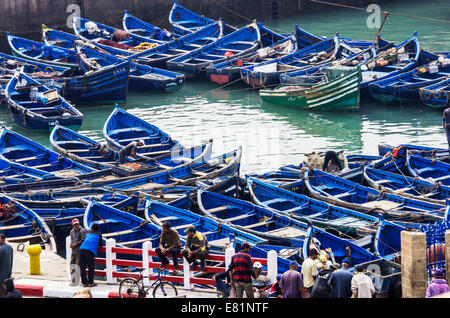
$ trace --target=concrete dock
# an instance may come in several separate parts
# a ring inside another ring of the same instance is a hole
[[[24,297],[41,297],[64,298],[71,298],[74,294],[83,290],[89,289],[93,298],[118,298],[119,283],[110,285],[103,281],[96,280],[97,286],[90,288],[84,288],[81,284],[77,286],[70,286],[66,272],[66,260],[55,253],[49,251],[43,250],[40,256],[41,275],[30,275],[30,258],[27,252],[28,243],[19,247],[19,252],[17,248],[19,244],[14,243],[10,243],[14,250],[14,255],[12,276],[14,277],[16,288],[21,291]],[[179,297],[192,298],[216,298],[216,293],[214,289],[208,291],[196,289],[192,290],[184,290],[183,287],[178,287],[178,293]]]

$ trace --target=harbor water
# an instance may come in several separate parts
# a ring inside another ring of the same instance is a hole
[[[138,93],[130,92],[126,103],[119,106],[135,115],[156,125],[186,146],[192,146],[213,138],[214,142],[213,153],[217,155],[242,146],[243,150],[241,169],[242,174],[261,172],[275,169],[282,165],[302,162],[304,154],[317,150],[333,149],[342,150],[349,154],[361,153],[370,155],[377,154],[377,143],[387,143],[395,145],[402,143],[412,143],[436,147],[446,147],[447,143],[442,125],[442,111],[435,111],[420,103],[384,105],[375,101],[362,101],[359,113],[311,112],[262,102],[257,91],[238,83],[222,88],[209,81],[187,81],[183,89],[171,94]],[[330,36],[339,31],[340,35],[354,39],[372,39],[377,29],[370,29],[365,25],[369,14],[364,11],[337,8],[333,13],[323,13],[304,15],[287,19],[267,21],[266,25],[278,31],[292,32],[295,24],[314,34]],[[397,43],[406,40],[417,30],[420,43],[423,48],[438,51],[450,51],[450,40],[449,23],[421,20],[403,16],[390,15],[382,30],[383,38]],[[390,6],[381,7],[381,11],[390,11],[410,15],[450,20],[450,1],[407,1]],[[98,140],[102,139],[103,124],[113,109],[114,105],[79,105],[79,109],[84,113],[84,120],[80,132]],[[4,106],[0,115],[0,123],[49,147],[48,133],[24,130],[12,122]]]

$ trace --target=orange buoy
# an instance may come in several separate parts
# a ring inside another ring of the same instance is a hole
[[[225,52],[224,56],[228,57],[234,55],[231,51],[226,51],[228,52]]]
[[[240,59],[236,61],[236,65],[240,67],[244,66],[243,65],[243,63],[242,59]]]

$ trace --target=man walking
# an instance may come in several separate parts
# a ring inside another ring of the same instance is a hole
[[[79,248],[82,242],[82,236],[84,229],[80,226],[79,222],[80,221],[76,218],[72,220],[72,227],[73,227],[70,233],[71,243],[70,242],[71,254],[70,265],[72,286],[77,284],[77,283],[75,275],[77,266],[79,266]]]
[[[253,262],[251,256],[249,255],[251,247],[249,243],[245,242],[241,246],[241,252],[237,253],[232,256],[230,265],[229,266],[229,271],[232,272],[231,282],[231,286],[235,286],[236,290],[237,298],[243,298],[243,294],[245,290],[246,298],[254,298],[253,288],[252,281],[252,277],[256,278],[255,272],[253,266]]]
[[[10,278],[12,274],[13,258],[13,248],[7,243],[6,242],[6,238],[4,234],[0,234],[0,283],[1,283]],[[0,288],[0,297],[4,296],[6,292],[4,288]]]
[[[350,260],[345,257],[341,264],[341,269],[334,271],[331,275],[328,281],[328,285],[331,289],[331,298],[349,298],[352,296],[351,283],[353,276],[348,270],[350,264]]]
[[[298,263],[295,261],[290,262],[290,269],[283,274],[281,278],[280,285],[282,292],[282,298],[304,298],[306,292],[303,284],[303,280],[300,273],[297,271],[298,267]]]
[[[194,226],[190,226],[186,231],[187,235],[185,250],[183,250],[182,255],[185,257],[189,264],[191,264],[190,269],[194,271],[197,266],[196,258],[200,258],[200,271],[205,271],[206,268],[205,261],[206,256],[209,254],[209,245],[206,238],[202,233],[198,232]]]
[[[178,232],[172,229],[170,223],[166,222],[162,226],[162,233],[160,237],[160,242],[159,247],[155,249],[155,251],[161,261],[160,268],[162,268],[170,263],[164,253],[168,253],[173,257],[173,262],[174,270],[177,270],[178,266],[178,254],[181,250],[181,241]]]
[[[103,244],[102,235],[99,231],[99,226],[96,222],[90,227],[92,228],[85,231],[82,236],[83,240],[79,250],[79,261],[81,281],[84,287],[93,287],[97,285],[93,280],[94,278],[94,259],[97,254],[98,247],[101,247]],[[88,270],[88,276],[86,279],[86,267]]]
[[[372,280],[364,272],[364,268],[358,264],[355,268],[356,272],[352,279],[351,283],[352,297],[355,298],[372,298],[375,293],[375,291]]]

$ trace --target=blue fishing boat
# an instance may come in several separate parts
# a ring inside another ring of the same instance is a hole
[[[196,50],[206,45],[214,42],[222,36],[222,27],[218,23],[214,23],[196,32],[184,36],[174,40],[146,50],[138,53],[131,51],[126,52],[110,47],[102,47],[101,49],[112,55],[122,59],[131,59],[137,63],[166,69],[167,67],[166,62],[171,59]]]
[[[63,97],[73,103],[94,103],[92,102],[101,103],[122,102],[126,100],[128,78],[130,67],[129,62],[124,62],[120,64],[103,68],[97,71],[84,73],[77,69],[71,69],[33,61],[26,60],[21,58],[0,53],[0,64],[11,69],[8,78],[12,78],[14,74],[13,68],[23,67],[23,72],[51,89],[56,88]]]
[[[42,25],[42,36],[43,42],[47,45],[55,47],[59,47],[67,49],[75,49],[76,41],[85,41],[76,35],[58,30],[52,29],[46,26],[47,25]]]
[[[447,78],[439,82],[419,89],[420,98],[424,104],[435,109],[446,108],[450,106],[450,78]]]
[[[396,102],[400,103],[409,102],[416,102],[420,100],[420,94],[419,89],[440,82],[450,76],[450,67],[443,67],[441,63],[434,62],[418,68],[414,70],[371,83],[368,87],[370,93],[373,98],[384,103]]]
[[[184,73],[187,77],[206,76],[206,67],[212,64],[225,61],[231,57],[237,57],[244,56],[255,51],[259,48],[263,48],[272,45],[285,39],[285,37],[266,28],[260,23],[253,23],[245,27],[221,38],[213,43],[204,46],[196,50],[174,58],[167,62],[167,67],[174,71]]]
[[[172,169],[140,176],[117,182],[108,182],[107,187],[113,190],[119,190],[125,193],[145,192],[157,190],[175,185],[180,186],[193,185],[198,181],[224,176],[230,176],[236,174],[240,167],[240,162],[242,154],[242,148],[207,160],[201,157],[195,160],[190,163],[181,165]],[[100,182],[100,185],[104,186],[106,182]],[[95,182],[90,185],[96,186]]]
[[[381,218],[375,237],[374,247],[376,255],[390,261],[399,261],[401,252],[401,232],[407,230],[405,226],[392,222],[390,222]]]
[[[166,42],[153,39],[147,38],[132,34],[125,31],[83,18],[76,16],[73,20],[73,27],[75,35],[84,40],[94,42],[101,47],[113,47],[124,52],[131,51],[139,52],[149,48],[157,46]]]
[[[76,130],[81,126],[83,119],[83,114],[66,100],[60,96],[57,90],[49,88],[21,72],[17,72],[17,74],[11,79],[6,88],[6,95],[8,103],[8,109],[12,119],[16,124],[28,129],[50,130],[57,124],[70,127]]]
[[[83,174],[88,174],[97,170],[95,169],[60,156],[56,153],[35,142],[24,136],[3,127],[0,133],[0,156],[5,159],[14,163],[49,172],[58,177],[68,177],[79,176]]]
[[[375,57],[367,61],[361,66],[362,76],[360,88],[361,92],[361,96],[369,96],[369,85],[382,79],[386,79],[411,70],[420,65],[419,61],[421,61],[421,50],[419,42],[417,38],[417,32],[415,32],[413,37],[398,45],[392,43],[382,46],[377,46],[380,48]]]
[[[71,226],[73,218],[77,218],[82,221],[83,219],[86,207],[89,203],[89,198],[83,199],[84,207],[72,207],[68,208],[64,207],[40,208],[33,208],[33,211],[41,217],[53,229],[57,227]],[[119,196],[112,197],[111,195],[105,195],[98,200],[103,204],[111,206],[116,209],[129,213],[136,214],[137,210],[138,198],[135,197]]]
[[[125,10],[123,20],[123,29],[128,32],[132,34],[147,38],[154,39],[162,41],[166,41],[168,42],[180,37],[180,35],[170,32],[165,29],[160,28],[147,22],[142,21]]]
[[[56,126],[50,134],[50,141],[52,145],[57,152],[74,160],[93,167],[97,169],[105,169],[112,168],[115,170],[119,169],[127,171],[130,174],[140,174],[168,169],[184,164],[186,160],[197,160],[199,155],[208,160],[210,155],[212,146],[212,141],[207,144],[195,147],[185,149],[180,153],[173,152],[170,156],[161,156],[145,163],[136,160],[130,157],[125,158],[125,164],[119,164],[119,153],[111,148],[107,147],[106,143],[101,143],[90,138],[62,126]]]
[[[137,153],[140,158],[146,159],[149,157],[153,157],[168,154],[173,150],[182,149],[184,148],[178,141],[174,140],[166,133],[162,131],[157,127],[121,109],[117,105],[106,121],[103,128],[103,134],[110,147],[116,150],[120,150],[131,142],[141,140],[145,142],[144,146],[138,148]]]
[[[5,234],[7,242],[22,243],[29,242],[29,244],[39,244],[44,245],[45,249],[57,253],[57,248],[56,243],[52,233],[43,219],[32,210],[15,201],[14,199],[4,195],[0,195],[0,203],[2,207],[2,217],[0,217],[0,233]]]
[[[216,22],[216,21],[202,15],[197,14],[178,4],[176,0],[174,0],[174,3],[170,13],[169,14],[169,21],[172,26],[172,29],[177,33],[183,35],[191,33],[200,30],[205,27]],[[236,28],[225,23],[224,23],[224,34],[229,34],[237,30]]]
[[[256,204],[267,208],[279,213],[284,214],[299,220],[308,220],[314,225],[328,229],[331,229],[351,235],[367,232],[367,233],[374,232],[379,219],[376,217],[352,210],[331,205],[323,201],[315,200],[304,195],[283,189],[258,180],[254,178],[247,177],[246,180],[252,199]]]
[[[368,214],[381,212],[391,218],[394,217],[419,221],[430,220],[434,221],[442,219],[443,215],[444,206],[424,201],[419,200],[419,198],[414,199],[405,197],[392,193],[383,193],[375,189],[363,186],[361,184],[344,179],[316,169],[312,170],[305,168],[304,178],[302,181],[309,194],[314,198],[325,201],[332,204],[363,212]],[[283,186],[283,188],[291,190],[298,186],[292,184]],[[366,167],[365,172],[371,169],[388,173],[388,172]]]
[[[184,83],[184,75],[182,74],[169,71],[132,62],[131,61],[128,87],[130,90],[149,91],[175,92],[183,87]],[[80,55],[80,67],[85,72],[100,70],[105,67],[109,67],[122,64],[123,60],[109,54],[104,54],[107,52],[101,52],[82,47],[77,47],[77,51]]]
[[[0,159],[0,184],[11,184],[29,182],[49,179],[56,178],[53,174],[49,172],[43,171],[19,164],[14,163],[4,159]]]
[[[407,156],[406,164],[410,175],[415,178],[419,178],[424,179],[431,182],[438,183],[443,185],[450,186],[450,164],[441,161],[409,154]]]
[[[197,203],[202,213],[206,216],[219,222],[223,222],[246,232],[253,234],[262,238],[269,238],[281,242],[290,241],[292,246],[302,246],[308,228],[308,224],[291,218],[288,216],[276,213],[272,210],[257,206],[249,202],[207,191],[199,190],[197,193]]]
[[[258,65],[265,62],[273,61],[315,44],[323,41],[324,39],[316,36],[296,26],[296,30],[295,35],[288,36],[283,40],[268,47],[260,49],[256,52],[243,57],[232,58],[223,62],[214,64],[206,68],[207,76],[210,81],[220,84],[220,85],[238,80],[241,76],[240,69]]]
[[[450,151],[449,149],[434,147],[429,147],[420,145],[410,144],[402,144],[395,147],[390,145],[384,144],[378,144],[378,151],[381,156],[385,156],[388,152],[392,153],[395,150],[397,153],[402,148],[411,154],[418,155],[424,157],[431,158],[435,157],[441,160],[446,157],[450,156]]]
[[[102,233],[103,239],[107,239],[112,238],[116,240],[116,244],[122,247],[137,248],[142,248],[142,244],[147,241],[151,241],[153,249],[159,246],[159,237],[161,233],[161,229],[152,223],[130,213],[125,212],[110,206],[108,206],[92,200],[86,208],[83,220],[85,227],[90,227],[95,223],[99,225],[99,231]]]
[[[179,232],[181,240],[184,244],[186,235],[185,230],[192,225],[196,227],[196,230],[205,235],[211,248],[211,253],[216,253],[223,254],[226,248],[233,245],[238,252],[242,243],[247,242],[251,244],[252,248],[250,252],[252,257],[267,257],[267,252],[272,249],[278,252],[282,249],[286,251],[296,252],[288,246],[276,246],[270,245],[270,240],[265,240],[256,236],[217,221],[194,213],[188,210],[178,208],[168,205],[153,201],[147,198],[146,202],[145,215],[146,220],[154,223],[160,227],[165,222],[171,223],[171,228]],[[278,260],[278,272],[283,272],[289,268],[289,257],[283,257],[283,254],[279,253]]]
[[[38,42],[23,38],[17,37],[7,33],[8,44],[9,44],[12,54],[20,58],[37,62],[40,62],[60,67],[73,68],[78,68],[78,59],[75,50],[70,50],[58,47],[50,46],[44,43]]]

